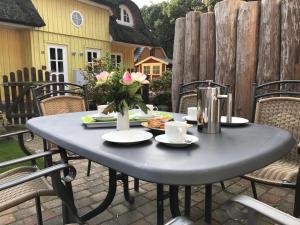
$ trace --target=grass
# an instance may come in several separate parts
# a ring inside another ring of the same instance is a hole
[[[18,141],[14,139],[8,139],[6,140],[0,140],[0,162],[8,161],[9,160],[16,159],[22,157],[26,156],[25,155],[21,149],[18,144]],[[15,164],[15,165],[3,168],[0,168],[0,173],[1,173],[10,169],[21,166],[30,166],[31,164],[31,162],[29,161],[25,163]],[[43,161],[41,158],[37,160],[37,164],[39,168],[43,168]]]

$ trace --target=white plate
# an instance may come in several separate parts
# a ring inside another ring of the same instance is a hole
[[[188,121],[193,122],[197,122],[197,120],[194,120],[189,117],[189,116],[186,116],[182,117],[182,119]]]
[[[135,114],[134,113],[133,118],[140,119],[146,119],[155,117],[155,115],[153,114]]]
[[[113,113],[109,114],[105,115],[107,114],[97,114],[89,115],[94,119],[112,119],[116,118],[116,115]]]
[[[172,147],[185,147],[191,144],[195,143],[199,141],[199,138],[195,136],[191,135],[186,135],[186,142],[182,143],[174,143],[169,141],[166,135],[167,134],[161,134],[163,135],[159,135],[155,137],[155,140],[159,142],[160,143],[162,143]]]
[[[228,118],[226,116],[222,116],[221,119],[221,124],[223,125],[234,126],[238,126],[245,125],[249,123],[249,120],[244,118],[236,117],[232,117],[232,121],[231,123],[227,123],[226,119]]]
[[[146,141],[151,139],[153,136],[154,135],[149,132],[148,132],[140,130],[136,130],[132,129],[132,130],[119,131],[115,131],[107,133],[102,136],[102,138],[106,141],[119,144],[134,144]]]

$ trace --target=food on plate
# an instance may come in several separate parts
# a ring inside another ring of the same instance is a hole
[[[170,117],[160,117],[158,118],[148,119],[147,124],[148,122],[148,128],[164,129],[165,127],[165,123],[170,121],[174,119]]]

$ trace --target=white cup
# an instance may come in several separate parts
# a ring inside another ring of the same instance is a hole
[[[146,106],[148,109],[147,114],[146,114],[140,109],[141,116],[142,115],[152,115],[154,111],[158,111],[158,108],[155,106],[148,104]]]
[[[166,122],[165,125],[165,133],[167,137],[168,140],[172,143],[184,143],[185,141],[186,136],[187,132],[187,126],[186,122],[174,121],[170,122]]]
[[[192,121],[197,121],[197,107],[188,107],[187,112],[188,110],[188,119]]]
[[[99,115],[103,114],[103,112],[108,105],[98,105],[97,107],[98,113]]]

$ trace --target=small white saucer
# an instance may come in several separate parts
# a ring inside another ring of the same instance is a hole
[[[149,140],[153,137],[153,134],[150,133],[145,131],[139,130],[130,129],[130,130],[119,131],[115,131],[107,133],[102,136],[102,138],[106,141],[118,144],[135,144],[143,142]]]
[[[113,113],[109,113],[111,114],[97,114],[89,115],[94,119],[111,119],[116,118],[116,115]]]
[[[199,141],[199,138],[195,136],[191,135],[186,135],[186,142],[182,143],[174,143],[169,141],[166,135],[167,134],[161,134],[163,135],[159,135],[155,137],[155,140],[159,142],[160,143],[166,144],[167,145],[173,147],[179,148],[188,146]]]
[[[232,119],[231,123],[227,123],[226,119],[228,118],[226,116],[222,116],[221,119],[221,124],[225,126],[241,126],[245,125],[249,123],[249,120],[244,118],[236,117],[232,117]]]
[[[188,122],[197,123],[197,120],[194,120],[189,117],[190,116],[185,116],[183,117],[182,118],[182,119]]]
[[[146,114],[138,113],[140,114],[135,114],[133,117],[136,119],[146,119],[155,117],[155,115],[153,114]]]

